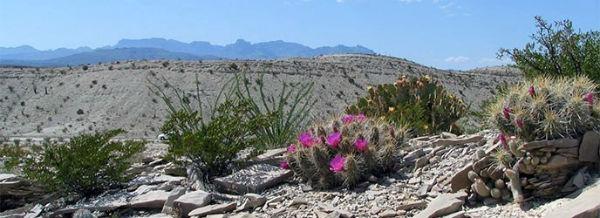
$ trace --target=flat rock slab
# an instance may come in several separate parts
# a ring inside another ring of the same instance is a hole
[[[442,194],[440,195],[430,202],[426,209],[414,216],[417,217],[423,218],[427,217],[438,217],[450,214],[457,212],[461,208],[464,203],[466,196],[467,198],[467,193],[463,191],[455,193],[447,194]]]
[[[556,140],[545,140],[528,142],[522,145],[521,145],[519,149],[528,151],[531,150],[543,148],[567,148],[576,147],[580,144],[578,139],[558,139]]]
[[[575,217],[577,218],[600,217],[600,181],[597,181],[593,186],[585,189],[575,198],[569,201],[564,204],[549,211],[544,217],[555,218]]]
[[[228,176],[214,179],[214,182],[221,191],[230,192],[241,194],[250,193],[259,193],[288,179],[293,175],[293,172],[289,170],[285,170],[275,166],[267,164],[257,164],[234,173]]]
[[[579,148],[579,160],[581,161],[592,162],[600,162],[600,133],[592,131],[587,131],[589,132],[586,132],[582,139],[582,141]]]
[[[168,198],[170,193],[162,190],[157,190],[155,191],[151,191],[141,195],[133,197],[130,201],[129,206],[132,208],[155,209],[162,209],[163,206],[165,202]]]
[[[210,205],[195,209],[188,214],[188,216],[193,217],[193,216],[202,217],[212,214],[219,214],[223,213],[230,212],[236,209],[236,202],[230,202],[232,203],[227,203],[212,205]]]
[[[273,149],[267,150],[263,153],[250,160],[247,161],[248,164],[268,164],[272,165],[279,166],[279,163],[285,159],[284,155],[283,155],[287,150],[287,148],[276,148],[278,149]]]
[[[471,163],[469,163],[458,171],[451,179],[450,182],[450,187],[452,192],[456,192],[462,189],[465,189],[469,187],[472,183],[468,178],[468,172],[473,170],[473,167]]]
[[[183,215],[187,214],[193,210],[197,208],[205,206],[210,203],[212,198],[211,194],[203,191],[193,191],[195,192],[190,192],[183,195],[173,201],[173,207],[179,214]]]
[[[471,135],[473,136],[468,136],[461,138],[460,138],[438,139],[433,141],[432,144],[435,146],[446,146],[463,144],[472,143],[476,143],[482,140],[484,137],[480,135]]]

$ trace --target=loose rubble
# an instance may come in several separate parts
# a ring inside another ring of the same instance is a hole
[[[162,156],[153,156],[140,165],[134,167],[139,169],[139,175],[128,183],[123,189],[110,191],[89,199],[54,199],[1,212],[0,216],[30,217],[41,216],[68,217],[97,217],[108,216],[131,217],[332,217],[434,217],[438,216],[455,217],[524,217],[554,215],[558,217],[585,216],[597,216],[600,206],[595,198],[600,192],[600,181],[593,179],[597,176],[597,166],[592,165],[572,171],[572,175],[559,178],[562,174],[550,175],[546,178],[528,177],[526,184],[518,174],[521,170],[506,169],[498,173],[489,164],[490,153],[499,146],[495,142],[497,132],[484,131],[474,135],[462,136],[447,134],[416,138],[409,141],[408,146],[400,151],[402,155],[397,162],[393,172],[380,177],[373,177],[351,189],[343,188],[328,190],[317,190],[296,179],[289,170],[278,169],[277,165],[282,153],[281,149],[267,152],[254,163],[228,176],[215,179],[218,188],[214,191],[198,190],[189,179],[186,170],[162,160]],[[574,141],[528,143],[524,147],[531,150],[532,157],[544,157],[548,151],[553,152],[551,156],[536,164],[546,170],[560,172],[566,167],[583,165],[579,162],[590,161],[592,157],[583,155],[598,150],[592,139],[588,138],[576,143],[578,149],[572,149]],[[2,206],[30,200],[27,196],[46,195],[14,174],[0,174],[0,193]],[[542,186],[551,183],[554,191],[581,190],[564,199],[552,200],[540,198],[533,199],[521,198],[512,203],[513,198],[527,192],[538,193],[529,188]],[[29,195],[15,195],[26,190]]]

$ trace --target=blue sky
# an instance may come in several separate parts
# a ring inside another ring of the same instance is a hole
[[[87,46],[96,47],[113,44],[123,38],[139,38],[160,37],[185,41],[208,41],[214,44],[229,44],[240,38],[253,42],[282,40],[301,43],[312,47],[341,44],[366,46],[382,54],[405,58],[427,65],[445,69],[467,69],[480,66],[495,65],[504,63],[494,57],[500,47],[521,47],[530,40],[529,35],[535,31],[533,17],[538,14],[548,20],[569,19],[582,31],[600,30],[600,0],[516,0],[512,1],[484,0],[217,0],[213,1],[173,0],[35,0],[1,0],[0,5],[0,47],[11,47],[27,44],[40,49]]]

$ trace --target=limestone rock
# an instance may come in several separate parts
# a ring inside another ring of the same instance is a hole
[[[592,162],[600,162],[600,133],[593,131],[587,131],[584,136],[581,143],[579,149],[579,160],[581,161]]]
[[[415,161],[416,159],[421,157],[425,155],[425,154],[422,148],[418,148],[420,149],[417,149],[408,153],[407,155],[403,157],[403,161],[409,163],[411,163]]]
[[[212,214],[217,214],[230,212],[236,209],[236,205],[235,201],[230,203],[226,203],[206,206],[195,209],[190,212],[189,212],[188,216],[192,217],[193,216],[203,217]]]
[[[600,194],[600,182],[596,182],[596,184],[591,187],[584,190],[575,198],[547,212],[544,217],[554,218],[575,217],[579,218],[590,217],[600,217],[600,201],[597,199]]]
[[[253,164],[257,164],[264,163],[266,164],[277,165],[284,159],[283,154],[286,152],[287,148],[275,148],[277,149],[273,149],[267,150],[263,153],[248,161],[248,163]]]
[[[185,189],[181,187],[177,187],[170,192],[168,197],[164,204],[161,212],[167,214],[173,214],[173,204],[175,200],[185,194]]]
[[[415,217],[438,217],[446,215],[451,214],[458,211],[462,206],[467,196],[466,192],[461,191],[456,193],[451,193],[441,194],[431,201],[425,210],[422,211],[415,215]]]
[[[577,166],[580,162],[579,163],[578,159],[566,157],[561,155],[554,155],[552,156],[551,156],[547,163],[542,165],[538,165],[539,168],[546,170],[555,170],[568,168]]]
[[[263,206],[266,202],[266,197],[263,196],[258,194],[249,193],[244,195],[242,204],[238,207],[237,211],[245,210],[259,207]]]
[[[266,164],[257,164],[234,173],[228,176],[214,179],[214,182],[221,191],[232,192],[241,194],[246,193],[257,193],[283,182],[288,179],[293,175],[293,172],[289,170],[283,170],[278,167]]]
[[[567,148],[576,147],[579,145],[579,141],[576,139],[558,139],[556,140],[548,140],[534,141],[525,143],[519,147],[519,150],[526,150],[528,151],[536,149],[545,148]]]
[[[89,210],[85,209],[79,209],[73,213],[73,218],[95,218],[96,216],[92,214]]]
[[[173,208],[180,214],[184,215],[197,208],[205,206],[210,203],[212,198],[211,194],[203,191],[196,191],[190,192],[185,194],[174,200],[173,204]]]
[[[161,209],[168,198],[169,197],[169,193],[165,191],[161,190],[154,190],[156,191],[151,191],[144,194],[133,197],[130,201],[129,205],[131,208],[148,209]]]
[[[473,136],[468,136],[463,138],[459,138],[441,139],[434,140],[432,144],[435,146],[445,146],[454,145],[471,143],[475,143],[481,141],[483,138],[483,136],[477,135],[471,135]]]
[[[472,164],[468,164],[458,171],[450,180],[450,187],[453,193],[459,190],[467,188],[471,185],[471,181],[469,181],[468,175],[469,171],[473,170]]]

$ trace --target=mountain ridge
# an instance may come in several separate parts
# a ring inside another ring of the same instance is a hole
[[[313,48],[297,43],[280,40],[254,43],[241,39],[237,40],[233,43],[225,45],[216,45],[203,41],[194,41],[187,43],[172,39],[156,38],[144,38],[142,39],[121,39],[116,44],[97,48],[81,47],[73,49],[63,48],[47,50],[40,50],[28,45],[13,47],[0,47],[0,65],[47,66],[61,66],[87,64],[92,64],[101,61],[139,60],[150,59],[196,60],[211,59],[275,59],[295,57],[310,57],[322,55],[355,53],[366,54],[376,54],[373,50],[360,45],[354,46],[337,45],[333,46],[324,46]],[[150,53],[143,55],[138,54],[142,50]],[[110,55],[114,58],[106,58]],[[130,49],[128,50],[117,50],[119,49]]]

